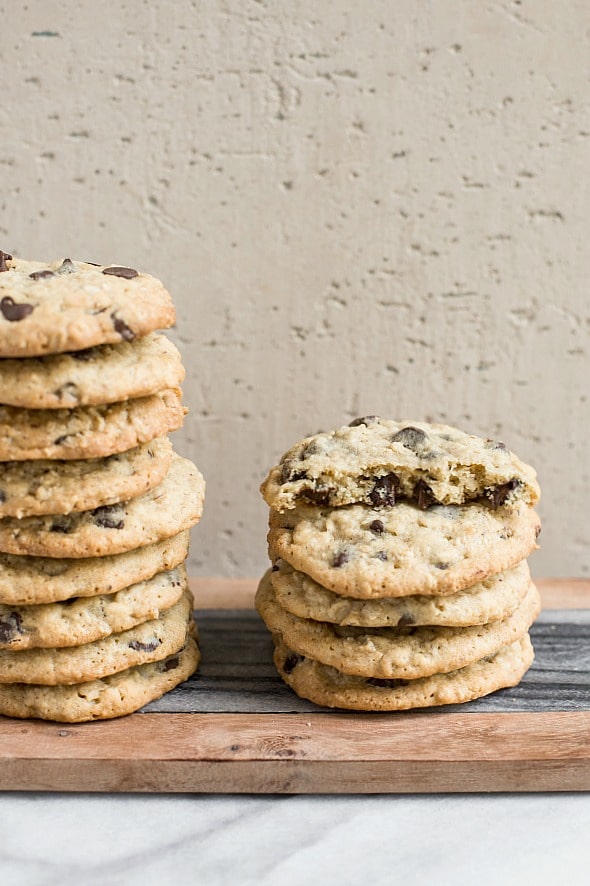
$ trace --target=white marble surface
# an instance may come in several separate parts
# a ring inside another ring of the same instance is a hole
[[[0,885],[5,886],[134,886],[182,886],[193,883],[202,886],[313,886],[319,884],[386,886],[393,884],[475,884],[479,886],[524,886],[550,883],[586,886],[590,881],[589,865],[590,797],[586,794],[332,797],[284,797],[0,794]]]

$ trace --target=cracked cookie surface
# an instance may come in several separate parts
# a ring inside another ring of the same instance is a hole
[[[105,266],[65,259],[46,263],[20,259],[0,251],[0,357],[23,357],[82,350],[93,346],[134,340],[155,330],[169,328],[175,321],[175,310],[170,295],[158,279],[130,268],[119,266]]]
[[[277,466],[273,467],[260,488],[264,499],[274,511],[287,511],[304,502],[332,508],[361,502],[374,508],[390,508],[400,501],[413,501],[424,510],[433,504],[458,504],[485,499],[495,508],[508,508],[520,504],[535,505],[540,495],[535,471],[519,459],[502,442],[476,437],[446,425],[404,421],[399,422],[367,416],[337,430],[308,437],[289,449]]]

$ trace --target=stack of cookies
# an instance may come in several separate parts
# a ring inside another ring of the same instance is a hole
[[[540,600],[525,559],[535,548],[540,524],[533,507],[540,496],[535,473],[498,441],[473,437],[447,425],[388,421],[368,415],[339,430],[310,437],[291,447],[260,488],[270,509],[269,553],[273,564],[258,586],[257,608],[275,640],[275,663],[282,678],[297,694],[321,705],[358,710],[397,710],[463,702],[518,683],[534,660],[528,629],[540,610]]]
[[[185,374],[177,348],[155,329],[171,327],[176,316],[170,296],[158,280],[127,267],[107,267],[65,260],[48,264],[19,260],[0,252],[0,547],[0,714],[72,722],[112,717],[131,712],[182,682],[196,669],[199,659],[184,561],[188,555],[189,529],[201,518],[205,481],[192,463],[174,453],[167,434],[181,426],[185,413],[179,388]]]

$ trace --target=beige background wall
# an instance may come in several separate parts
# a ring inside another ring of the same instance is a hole
[[[542,550],[533,560],[537,574],[587,575],[590,570],[588,373],[590,324],[589,294],[590,6],[585,0],[431,0],[304,0],[273,3],[253,0],[72,2],[0,0],[0,246],[27,258],[70,257],[134,265],[162,277],[174,295],[180,316],[174,336],[187,364],[186,401],[192,410],[176,446],[196,461],[208,479],[207,513],[193,536],[192,570],[204,574],[257,574],[264,566],[266,513],[256,490],[268,467],[286,447],[308,432],[339,425],[362,413],[443,420],[502,439],[538,468],[544,492]]]

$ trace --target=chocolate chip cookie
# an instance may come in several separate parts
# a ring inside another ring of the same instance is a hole
[[[130,268],[114,265],[106,266],[62,259],[46,263],[15,258],[0,250],[0,357],[27,357],[81,350],[98,345],[132,341],[153,331],[170,327],[175,322],[175,312],[171,297],[158,279]]]
[[[383,420],[375,416],[365,416],[340,429],[306,438],[289,449],[261,486],[263,497],[272,509],[280,512],[292,509],[302,503],[331,507],[362,503],[375,509],[390,508],[400,501],[411,501],[424,510],[434,504],[455,505],[486,500],[493,509],[516,507],[521,504],[534,505],[540,496],[535,471],[521,461],[500,441],[472,436],[447,425],[416,422]]]
[[[205,486],[202,475],[190,461],[175,454],[169,470],[162,483],[142,495],[124,502],[66,515],[27,517],[21,519],[7,518],[0,521],[0,552],[38,557],[75,558],[98,557],[120,553],[157,542],[190,528],[198,522],[202,514]]]

